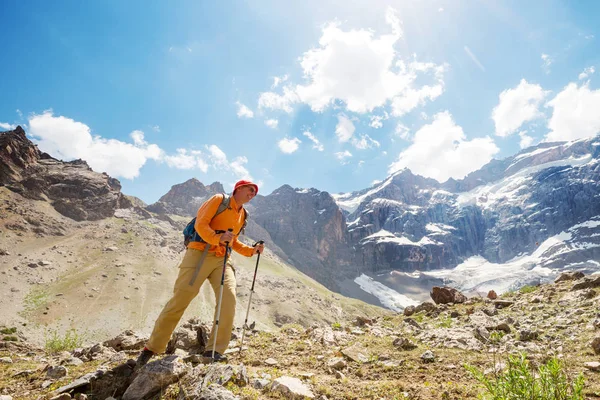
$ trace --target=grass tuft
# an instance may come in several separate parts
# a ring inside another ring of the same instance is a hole
[[[582,374],[571,380],[562,361],[557,358],[552,358],[545,364],[540,365],[537,369],[533,369],[523,353],[519,355],[512,355],[508,357],[508,363],[506,371],[494,373],[489,377],[476,367],[469,365],[464,366],[471,374],[485,389],[482,398],[488,400],[525,399],[538,400],[583,400],[584,379]]]
[[[76,348],[81,346],[83,342],[83,336],[74,329],[70,329],[62,336],[55,330],[51,331],[50,333],[46,333],[45,338],[45,350],[51,354],[56,353],[63,351],[71,351]]]

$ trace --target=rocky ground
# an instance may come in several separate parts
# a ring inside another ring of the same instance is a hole
[[[144,341],[143,337],[129,330],[113,339],[87,347],[52,354],[20,341],[18,329],[4,328],[5,335],[0,345],[0,398],[13,400],[47,398],[60,399],[282,399],[477,399],[484,389],[464,366],[473,365],[492,379],[495,373],[502,374],[507,368],[507,355],[525,354],[532,367],[542,365],[553,357],[559,358],[571,380],[581,373],[585,381],[584,399],[600,398],[600,297],[597,292],[600,276],[583,276],[571,273],[562,275],[556,284],[529,287],[494,299],[464,298],[450,290],[435,292],[435,301],[456,301],[446,304],[424,303],[401,314],[370,318],[358,317],[329,325],[319,324],[306,328],[296,324],[285,325],[276,331],[248,330],[242,353],[237,352],[240,342],[240,330],[235,331],[227,363],[211,364],[198,355],[202,350],[206,327],[197,320],[191,320],[181,326],[171,347],[172,353],[155,359],[141,369],[134,369],[130,358],[135,358]]]

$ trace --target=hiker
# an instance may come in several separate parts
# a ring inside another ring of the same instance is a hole
[[[238,241],[237,237],[245,226],[247,214],[243,206],[258,194],[258,186],[250,181],[240,180],[235,185],[232,195],[228,197],[224,194],[216,194],[202,204],[198,211],[193,225],[196,234],[186,245],[186,252],[180,266],[172,297],[162,310],[156,321],[151,336],[136,361],[136,367],[144,366],[155,354],[164,352],[172,334],[185,310],[198,293],[203,282],[208,278],[217,299],[213,326],[204,356],[209,357],[214,356],[213,361],[225,361],[224,353],[230,341],[236,305],[236,282],[234,270],[226,250],[230,248],[242,255],[249,257],[264,251],[264,244],[258,242],[253,248]],[[216,315],[220,305],[220,315]],[[215,337],[215,325],[218,331]]]

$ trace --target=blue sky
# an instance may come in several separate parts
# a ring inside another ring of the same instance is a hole
[[[3,32],[0,36],[0,131],[21,124],[41,149],[60,159],[84,158],[97,172],[105,171],[121,181],[124,192],[153,203],[173,185],[194,177],[207,184],[220,180],[228,191],[237,179],[250,177],[260,184],[263,195],[287,183],[294,187],[313,187],[333,193],[364,189],[400,167],[443,181],[451,177],[460,178],[494,158],[504,158],[540,141],[574,140],[600,133],[600,90],[597,82],[600,65],[600,30],[594,16],[600,15],[600,1],[501,1],[481,0],[325,1],[282,2],[202,1],[8,1],[0,2]]]

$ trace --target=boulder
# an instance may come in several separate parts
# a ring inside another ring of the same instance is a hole
[[[271,385],[271,391],[276,393],[280,393],[284,398],[289,399],[314,399],[315,396],[307,385],[303,383],[300,379],[287,376],[282,376],[282,377],[275,379]]]
[[[456,289],[449,287],[440,287],[434,286],[430,293],[431,297],[436,304],[460,303],[464,303],[468,298]]]
[[[147,338],[131,330],[127,330],[114,338],[103,342],[104,346],[112,348],[117,351],[127,350],[138,349],[142,348],[147,340]]]
[[[224,386],[230,382],[241,387],[248,385],[249,380],[246,368],[243,364],[238,365],[224,364],[211,364],[204,378],[204,386],[214,383]]]
[[[123,395],[122,400],[137,400],[147,398],[176,382],[187,372],[185,365],[178,356],[172,355],[159,360],[147,364],[139,370],[138,375],[127,389]]]
[[[561,273],[561,275],[556,278],[554,282],[556,283],[568,281],[573,280],[577,280],[582,278],[586,275],[583,272],[579,271],[570,271],[566,272]]]

